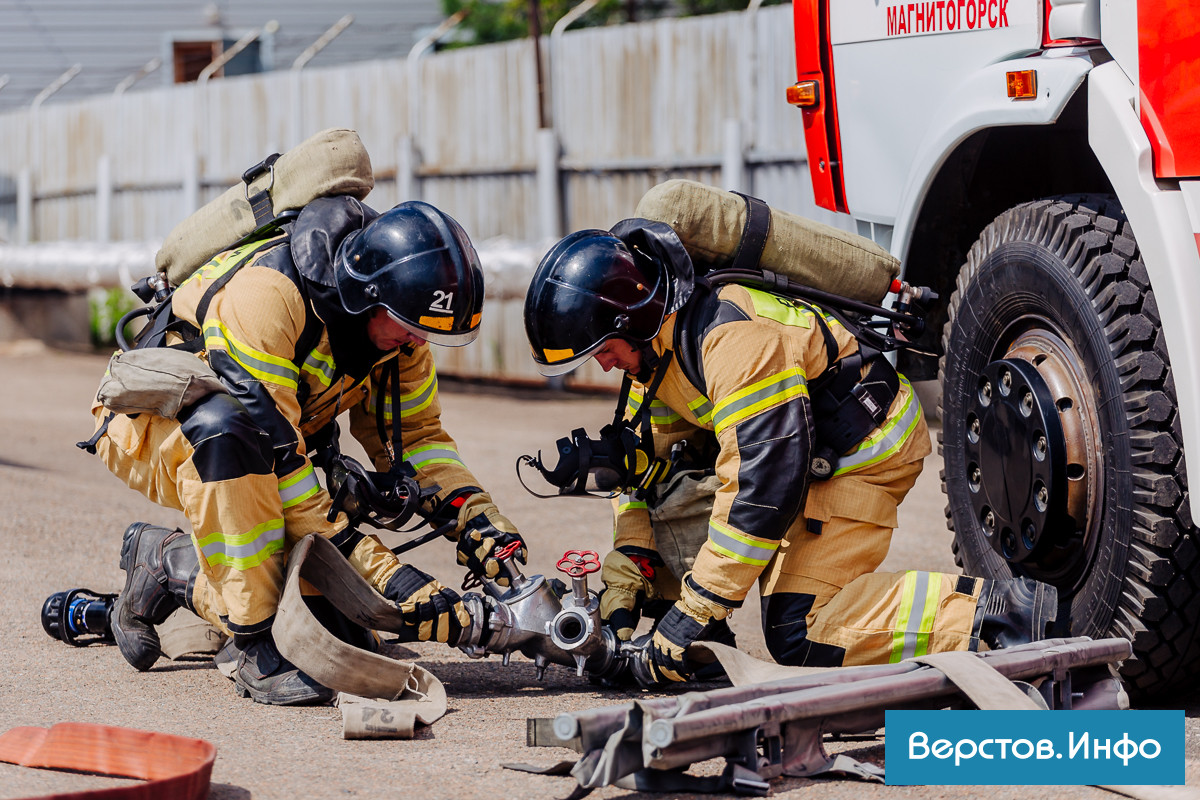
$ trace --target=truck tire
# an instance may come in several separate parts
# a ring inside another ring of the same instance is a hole
[[[949,306],[940,366],[943,476],[956,559],[966,574],[997,579],[1021,574],[1056,585],[1060,594],[1059,620],[1068,619],[1070,635],[1128,637],[1135,655],[1120,670],[1132,695],[1144,697],[1191,685],[1200,664],[1200,551],[1190,512],[1177,402],[1167,349],[1152,288],[1132,232],[1117,199],[1107,196],[1066,196],[1030,202],[1005,211],[983,230],[960,272]]]

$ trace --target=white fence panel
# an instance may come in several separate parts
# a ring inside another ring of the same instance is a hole
[[[401,186],[455,216],[478,242],[499,236],[540,244],[548,225],[541,188],[557,186],[562,233],[585,227],[606,228],[631,215],[641,194],[660,181],[680,176],[753,193],[780,207],[839,225],[840,219],[815,207],[805,161],[802,117],[784,102],[784,90],[795,78],[791,6],[567,32],[553,51],[548,36],[542,39],[545,110],[558,149],[550,182],[538,181],[539,92],[532,40],[426,54],[413,66],[405,59],[271,73],[110,95],[0,115],[0,241],[96,240],[149,241],[161,238],[187,213],[237,181],[246,168],[326,127],[354,127],[371,155],[377,186],[367,202],[384,209],[401,201]],[[476,376],[537,380],[520,325],[520,298],[506,296],[490,305],[480,346],[443,353],[445,369]],[[611,384],[611,377],[592,369],[581,379]],[[32,192],[21,202],[23,180]],[[26,222],[20,209],[33,208]]]

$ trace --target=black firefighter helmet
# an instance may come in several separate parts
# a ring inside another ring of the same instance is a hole
[[[452,217],[424,202],[410,200],[391,209],[343,239],[335,257],[336,286],[343,307],[351,314],[360,314],[382,306],[390,317],[410,332],[438,345],[457,346],[466,345],[477,338],[484,296],[483,274],[477,253],[465,231]]]
[[[693,278],[691,261],[674,231],[666,224],[631,218],[616,225],[612,232],[592,229],[577,231],[560,240],[544,257],[535,272],[525,300],[524,319],[526,331],[539,371],[546,376],[561,375],[578,367],[608,340],[619,337],[637,346],[645,346],[657,335],[667,315],[679,309],[691,294]]]

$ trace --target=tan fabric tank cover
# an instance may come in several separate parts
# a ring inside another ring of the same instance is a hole
[[[871,240],[791,213],[772,208],[770,226],[760,265],[812,288],[870,303],[880,303],[888,292],[891,281],[900,274],[900,261]],[[667,223],[676,231],[701,274],[709,269],[727,266],[741,241],[746,215],[745,201],[739,195],[698,182],[676,179],[660,184],[648,191],[638,203],[634,216]]]
[[[246,196],[267,188],[271,196],[274,217],[287,210],[299,209],[318,197],[344,195],[363,200],[374,187],[374,179],[370,159],[357,132],[347,129],[328,129],[316,134],[282,155],[268,171],[254,180],[249,187],[240,182],[184,219],[168,234],[156,256],[157,270],[166,272],[170,284],[176,286],[215,256],[258,227]]]

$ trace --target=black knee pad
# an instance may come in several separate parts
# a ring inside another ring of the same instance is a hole
[[[240,401],[226,393],[215,393],[179,413],[182,432],[194,451],[193,462],[202,481],[210,482],[241,477],[253,474],[272,474],[274,455],[269,435],[258,426]]]
[[[808,640],[806,617],[811,610],[815,597],[809,594],[781,593],[764,596],[761,601],[763,631],[768,649],[775,661],[781,664],[791,666],[829,667],[842,666],[845,654],[844,648]]]

